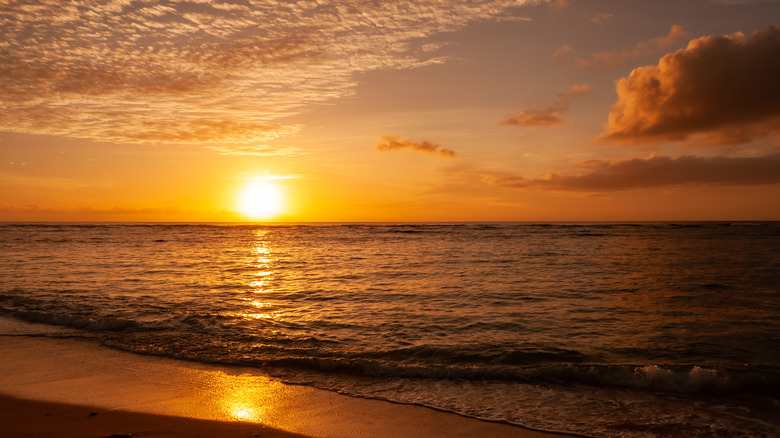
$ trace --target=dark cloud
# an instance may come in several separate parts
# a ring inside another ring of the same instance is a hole
[[[596,160],[582,163],[589,171],[576,175],[566,175],[556,172],[550,172],[544,178],[528,179],[517,176],[485,176],[486,181],[494,185],[517,188],[535,188],[559,191],[594,192],[610,192],[637,189],[690,185],[759,185],[780,183],[780,154],[756,157],[744,157],[734,158],[718,156],[709,158],[690,156],[676,158],[654,155],[647,159],[634,159],[614,162]]]
[[[533,126],[548,127],[558,125],[564,122],[562,113],[569,109],[571,98],[576,95],[588,93],[591,89],[590,85],[582,84],[574,86],[566,92],[562,92],[544,108],[540,110],[534,109],[524,111],[514,115],[505,117],[503,124],[525,126]]]
[[[609,140],[624,144],[665,141],[683,141],[695,136],[710,144],[736,144],[748,142],[758,138],[780,135],[780,41],[780,29],[770,26],[747,38],[741,33],[723,36],[708,36],[691,41],[686,48],[663,56],[658,65],[637,68],[617,83],[618,102],[612,107],[606,131],[596,140]]]
[[[454,151],[446,148],[441,147],[437,144],[426,141],[416,142],[400,136],[394,135],[386,135],[378,137],[381,140],[375,145],[375,149],[379,151],[392,151],[404,149],[408,149],[425,153],[438,155],[439,156],[448,158],[452,158],[456,155]]]

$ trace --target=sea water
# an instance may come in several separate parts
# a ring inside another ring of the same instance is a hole
[[[222,225],[218,224],[0,224],[0,315],[69,329],[46,336],[81,336],[118,349],[195,361],[256,367],[284,381],[326,389],[354,396],[421,405],[486,420],[599,437],[780,437],[780,223],[763,223],[587,223]]]

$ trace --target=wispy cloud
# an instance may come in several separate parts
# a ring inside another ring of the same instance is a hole
[[[753,185],[780,184],[780,154],[775,154],[757,157],[709,157],[684,156],[677,158],[672,158],[653,154],[649,159],[635,159],[619,161],[605,161],[597,160],[585,162],[581,165],[589,170],[583,173],[568,175],[550,171],[545,177],[528,179],[520,176],[510,175],[485,175],[484,180],[490,184],[505,187],[598,193],[650,188],[691,185]]]
[[[664,141],[681,141],[696,136],[708,144],[737,144],[771,136],[780,136],[780,29],[771,26],[755,33],[748,39],[741,33],[723,36],[708,36],[691,41],[686,48],[663,56],[658,65],[637,68],[617,83],[618,102],[612,107],[606,131],[596,140],[609,140],[624,144],[631,144]]]
[[[558,49],[554,52],[553,57],[555,60],[559,60],[570,53],[573,49],[568,45],[563,45]]]
[[[549,6],[554,10],[558,11],[566,8],[570,6],[570,4],[569,0],[553,0],[549,2]]]
[[[588,93],[591,89],[590,85],[585,84],[573,85],[568,91],[558,93],[555,99],[550,102],[547,106],[541,109],[530,109],[511,116],[506,117],[503,124],[525,126],[531,126],[548,127],[558,125],[564,122],[562,113],[568,110],[572,97],[578,95]]]
[[[614,19],[614,15],[610,13],[597,13],[592,16],[589,21],[594,24],[601,25],[606,22],[612,21]]]
[[[597,67],[616,67],[624,65],[629,60],[654,53],[657,49],[665,49],[672,45],[687,34],[680,25],[673,25],[667,35],[650,39],[639,43],[631,49],[626,49],[619,51],[606,52],[596,53],[592,55],[591,59],[580,59],[576,62],[581,66],[586,68]]]
[[[711,3],[721,4],[728,5],[742,5],[746,4],[767,3],[776,3],[780,2],[780,0],[711,0]]]
[[[379,69],[404,69],[442,61],[431,50],[424,37],[461,28],[471,22],[505,16],[508,9],[526,4],[526,0],[405,0],[388,2],[327,0],[292,2],[281,1],[161,0],[58,1],[4,1],[0,22],[0,131],[47,134],[116,142],[162,142],[252,145],[295,134],[300,127],[284,125],[282,118],[354,93],[357,73]]]
[[[287,156],[307,154],[308,153],[297,148],[289,147],[279,147],[264,145],[248,145],[234,144],[236,145],[218,146],[206,146],[210,149],[217,151],[224,155],[235,155],[258,156]]]
[[[380,141],[375,145],[375,149],[382,152],[406,149],[436,155],[447,158],[452,158],[456,155],[453,150],[441,147],[437,144],[426,141],[418,142],[396,135],[386,135],[378,137]]]

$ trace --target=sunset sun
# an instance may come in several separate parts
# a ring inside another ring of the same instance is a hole
[[[281,190],[278,185],[271,181],[267,180],[256,180],[247,184],[240,193],[239,200],[239,209],[242,214],[252,218],[269,218],[281,213],[284,209],[284,198]]]

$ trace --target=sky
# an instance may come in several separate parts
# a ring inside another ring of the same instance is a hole
[[[164,222],[283,221],[299,222],[428,221],[585,221],[780,220],[780,0],[384,0],[76,0],[0,1],[0,221],[155,221]]]

